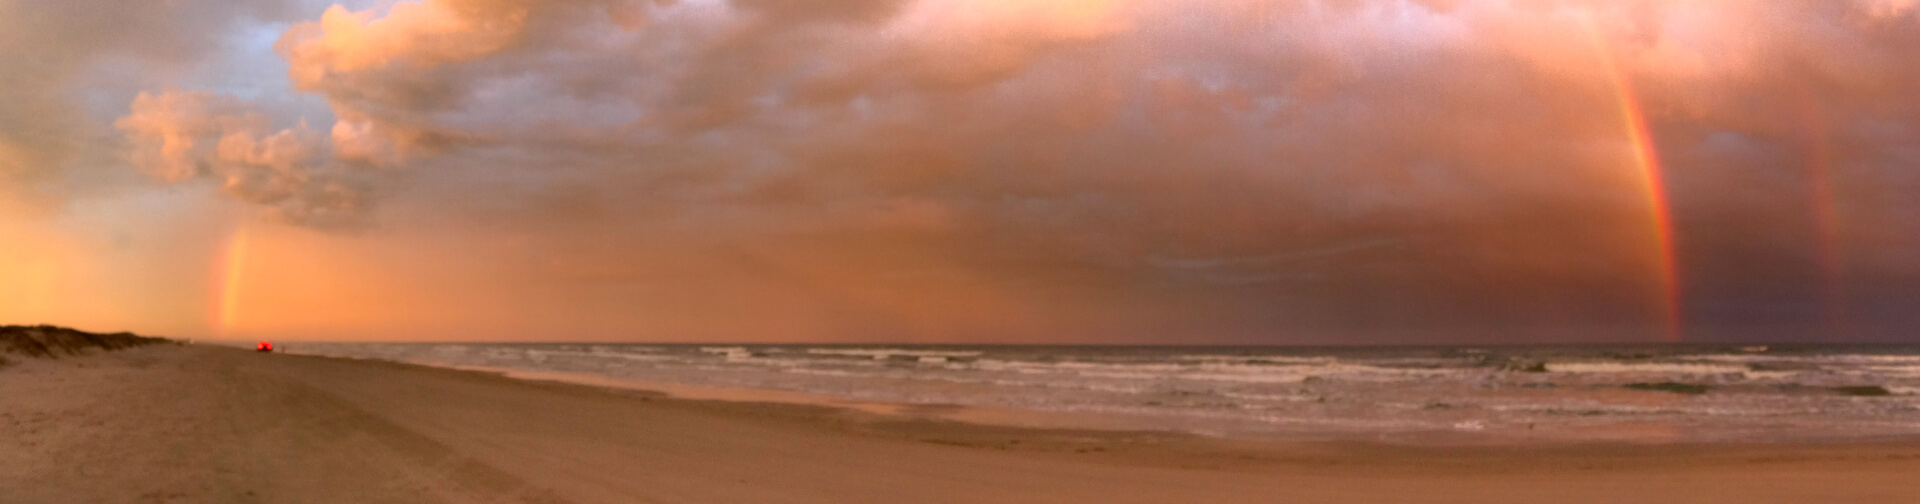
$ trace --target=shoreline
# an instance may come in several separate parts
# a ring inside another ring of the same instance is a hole
[[[1286,443],[1349,442],[1412,446],[1475,446],[1494,447],[1525,446],[1642,445],[1646,446],[1775,444],[1920,443],[1920,434],[1840,434],[1805,432],[1706,437],[1689,430],[1695,428],[1668,422],[1629,420],[1546,431],[1484,431],[1469,428],[1405,430],[1321,429],[1306,421],[1296,430],[1273,429],[1262,432],[1246,429],[1234,431],[1186,427],[1210,420],[1185,417],[1172,413],[1161,415],[1121,412],[1030,409],[976,404],[907,402],[773,388],[704,385],[618,377],[581,372],[541,371],[499,366],[484,366],[296,352],[291,355],[391,363],[493,374],[520,380],[561,382],[589,386],[653,392],[676,399],[817,406],[852,410],[875,415],[1001,427],[1150,433],[1243,441]]]
[[[164,346],[24,363],[0,370],[0,501],[12,503],[128,501],[231,502],[1173,502],[1268,502],[1282,495],[1299,502],[1675,503],[1908,502],[1910,475],[1920,468],[1920,442],[1884,442],[1681,445],[1607,444],[1492,446],[1422,446],[1360,442],[1269,442],[1163,433],[1005,427],[814,405],[677,399],[655,392],[515,378],[493,373],[394,362],[254,352],[202,346]]]
[[[1316,436],[1227,436],[1145,426],[1142,422],[1115,421],[1119,414],[1031,410],[960,404],[922,404],[868,400],[837,395],[762,388],[709,386],[609,377],[584,373],[530,371],[503,367],[443,365],[420,362],[275,351],[272,355],[402,367],[437,373],[457,373],[546,387],[576,387],[609,394],[730,411],[759,410],[783,412],[811,420],[830,419],[837,427],[862,426],[857,431],[880,434],[890,427],[938,425],[953,432],[990,437],[1055,437],[1063,439],[1144,441],[1150,444],[1186,444],[1250,460],[1279,451],[1372,450],[1428,453],[1441,458],[1482,455],[1589,453],[1632,458],[1647,456],[1700,456],[1709,458],[1776,449],[1846,452],[1859,448],[1887,448],[1920,460],[1920,436],[1802,436],[1776,439],[1670,440],[1653,437],[1572,438],[1502,438],[1457,431],[1404,433],[1388,436],[1358,436],[1331,434]],[[223,342],[202,345],[246,350]],[[970,445],[964,442],[949,441],[953,445]]]
[[[1647,436],[1584,438],[1524,438],[1491,436],[1468,432],[1413,432],[1379,436],[1355,436],[1330,433],[1318,436],[1230,436],[1152,427],[1150,420],[1125,421],[1122,414],[1032,410],[956,404],[923,404],[866,400],[836,395],[761,388],[708,386],[610,377],[583,373],[529,371],[502,367],[440,365],[428,363],[291,353],[303,357],[373,362],[438,370],[474,373],[524,382],[586,387],[620,393],[638,393],[668,400],[746,407],[788,407],[817,408],[862,417],[874,423],[945,423],[963,429],[1022,432],[1035,435],[1067,433],[1129,439],[1190,440],[1214,444],[1259,446],[1265,449],[1293,449],[1305,446],[1344,446],[1391,450],[1436,451],[1547,452],[1595,450],[1629,456],[1645,452],[1697,451],[1701,453],[1739,452],[1749,448],[1891,447],[1920,449],[1920,436],[1803,436],[1779,439],[1673,440]]]
[[[1194,432],[1154,428],[1150,419],[1129,419],[1126,415],[1108,413],[1032,410],[961,404],[929,404],[870,400],[836,395],[763,388],[725,387],[609,377],[584,373],[530,371],[500,367],[474,366],[447,366],[415,362],[381,361],[435,368],[493,374],[516,380],[559,383],[613,389],[655,393],[675,400],[825,407],[903,420],[941,421],[983,426],[1046,430],[1079,430],[1124,433],[1147,433],[1227,438]]]

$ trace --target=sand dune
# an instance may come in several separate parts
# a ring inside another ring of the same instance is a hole
[[[1214,440],[1165,434],[1021,430],[958,424],[817,407],[675,400],[649,394],[386,363],[256,353],[226,348],[158,346],[58,360],[22,361],[0,370],[0,503],[139,502],[313,502],[758,503],[1184,502],[1687,503],[1912,502],[1911,475],[1920,473],[1920,445],[1909,443],[1826,445],[1472,447],[1410,447],[1347,443],[1285,444]]]
[[[10,354],[32,358],[53,358],[76,355],[95,350],[116,350],[140,346],[167,343],[171,341],[161,338],[145,337],[123,332],[108,334],[91,333],[57,326],[26,326],[6,325],[0,327],[0,364],[7,362],[5,355]]]

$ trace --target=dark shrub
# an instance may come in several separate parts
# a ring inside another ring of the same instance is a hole
[[[1844,395],[1855,396],[1889,396],[1892,392],[1881,386],[1843,386],[1832,389]]]

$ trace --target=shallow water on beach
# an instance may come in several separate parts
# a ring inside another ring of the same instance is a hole
[[[1135,425],[1221,436],[1299,439],[1409,439],[1435,435],[1487,440],[1636,441],[1670,442],[1870,439],[1920,435],[1920,346],[1619,346],[1356,348],[1222,347],[554,344],[538,343],[306,343],[289,348],[296,353],[547,373],[564,373],[699,386],[781,390],[889,403],[959,405],[1128,417]]]

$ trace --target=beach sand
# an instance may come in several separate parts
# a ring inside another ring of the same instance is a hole
[[[0,502],[11,504],[96,502],[333,503],[535,502],[540,503],[1225,503],[1237,502],[1344,503],[1903,503],[1916,502],[1913,477],[1920,472],[1920,443],[1805,444],[1468,446],[1224,440],[1164,433],[1023,429],[965,424],[916,416],[940,408],[901,408],[906,416],[815,406],[670,399],[659,394],[388,363],[276,354],[203,346],[160,346],[52,360],[18,360],[0,369]]]

